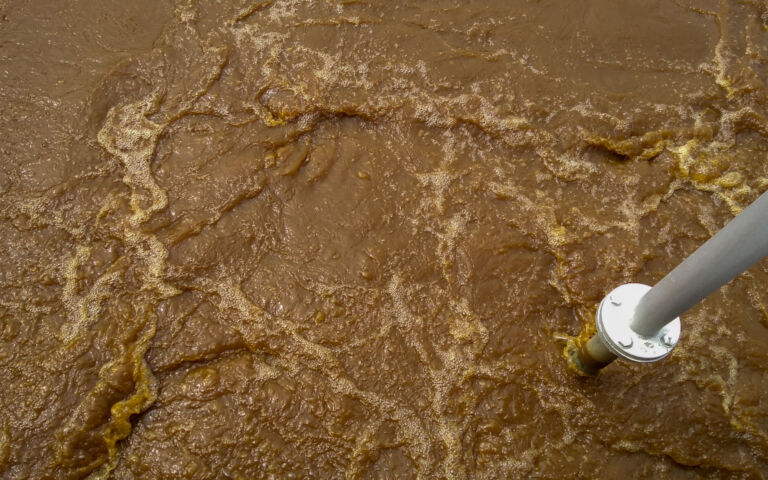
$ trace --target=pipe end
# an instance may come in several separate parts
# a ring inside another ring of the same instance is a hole
[[[644,363],[657,361],[667,356],[677,343],[680,336],[680,321],[679,317],[672,320],[652,335],[643,335],[633,330],[632,325],[635,320],[635,313],[638,305],[644,296],[651,290],[651,286],[635,283],[621,285],[614,289],[603,299],[598,308],[596,319],[596,328],[605,348],[615,355],[634,362]]]

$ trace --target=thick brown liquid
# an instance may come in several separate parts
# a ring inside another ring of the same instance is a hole
[[[0,0],[0,476],[7,479],[109,477],[117,479],[376,478],[474,479],[571,478],[766,478],[768,470],[768,262],[763,261],[684,316],[682,341],[668,359],[648,366],[616,362],[593,380],[571,372],[562,351],[576,337],[589,334],[596,305],[607,291],[630,280],[653,284],[768,187],[766,80],[768,73],[768,12],[762,2],[622,1],[391,1],[291,2],[111,0],[44,1]]]

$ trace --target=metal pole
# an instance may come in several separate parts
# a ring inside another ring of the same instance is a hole
[[[768,192],[766,192],[687,258],[659,282],[639,301],[630,328],[643,335],[651,335],[738,275],[768,254]]]
[[[597,334],[573,353],[574,364],[584,373],[594,374],[617,357],[639,362],[650,362],[658,360],[668,355],[677,343],[680,335],[680,315],[768,254],[768,190],[653,287],[641,284],[625,284],[614,289],[601,302],[596,317]]]

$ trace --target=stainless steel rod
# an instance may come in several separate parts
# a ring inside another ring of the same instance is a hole
[[[635,332],[649,336],[654,334],[667,324],[764,257],[768,255],[768,190],[655,285],[639,302],[630,325]]]

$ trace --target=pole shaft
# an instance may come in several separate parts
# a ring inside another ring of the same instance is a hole
[[[655,285],[639,302],[630,326],[637,333],[650,336],[667,324],[764,257],[768,255],[768,190]]]

